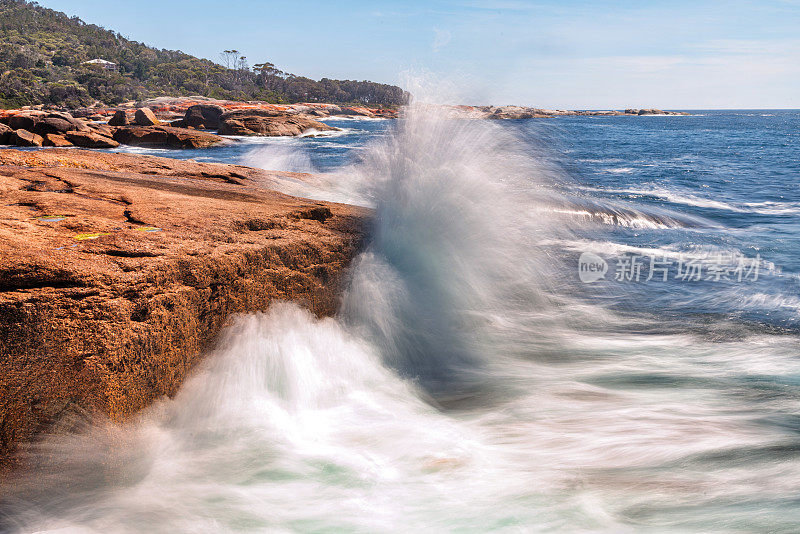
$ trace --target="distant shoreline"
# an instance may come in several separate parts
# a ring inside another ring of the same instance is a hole
[[[240,101],[224,100],[194,95],[195,96],[158,97],[136,102],[132,101],[113,106],[108,106],[98,102],[96,106],[72,108],[62,106],[34,105],[12,109],[0,110],[0,117],[28,111],[53,111],[68,112],[76,117],[83,117],[101,121],[121,110],[131,110],[144,107],[150,108],[155,112],[165,118],[177,119],[190,107],[196,105],[216,105],[227,111],[238,110],[268,110],[309,115],[318,118],[332,116],[344,116],[374,118],[397,118],[399,110],[393,107],[309,102],[290,104],[277,104],[264,101]],[[562,116],[598,116],[691,115],[684,111],[672,111],[655,108],[629,108],[622,110],[579,110],[549,109],[514,105],[498,106],[445,105],[441,108],[453,110],[457,115],[467,118],[498,119],[515,119],[546,118]]]
[[[684,116],[691,115],[687,112],[677,111],[667,111],[655,108],[628,108],[624,110],[556,110],[519,106],[456,106],[454,107],[472,118],[499,119],[514,119],[547,118],[562,116],[660,116],[668,115],[675,116]]]

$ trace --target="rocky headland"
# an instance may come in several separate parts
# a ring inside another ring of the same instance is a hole
[[[233,314],[262,310],[275,300],[293,300],[321,315],[333,314],[344,270],[362,243],[367,209],[291,197],[270,189],[281,178],[303,179],[305,175],[264,171],[247,167],[82,150],[50,148],[36,151],[0,150],[0,337],[0,466],[7,468],[23,461],[16,453],[36,436],[68,424],[72,414],[100,413],[120,422],[162,395],[172,395]]]

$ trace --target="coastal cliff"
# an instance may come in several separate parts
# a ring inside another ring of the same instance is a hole
[[[333,313],[343,272],[362,242],[367,209],[295,198],[270,190],[273,181],[288,177],[302,179],[302,175],[269,172],[238,166],[57,148],[32,152],[0,150],[0,317],[0,467],[12,466],[19,446],[69,420],[69,414],[100,412],[119,422],[161,396],[173,394],[232,314],[261,310],[276,300],[293,300],[321,316]]]

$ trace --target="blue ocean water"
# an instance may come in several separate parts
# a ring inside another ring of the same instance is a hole
[[[563,251],[566,256],[584,251],[595,252],[610,264],[606,282],[579,289],[594,297],[615,301],[618,307],[656,311],[665,319],[709,315],[737,316],[778,328],[796,328],[800,319],[800,112],[793,110],[695,110],[688,116],[580,116],[503,122],[501,126],[515,132],[539,158],[548,162],[564,191],[575,198],[579,210],[589,207],[594,219],[617,218],[589,231],[581,229],[586,242]],[[229,146],[190,151],[123,147],[123,151],[225,163],[255,164],[267,169],[322,173],[333,172],[358,163],[364,151],[391,130],[395,121],[330,119],[326,122],[343,130],[339,135],[301,138],[238,138]],[[615,268],[621,259],[635,257],[640,267],[640,280],[615,280]],[[680,279],[678,262],[682,257],[702,271]],[[651,259],[660,266],[659,276],[647,281]],[[254,148],[262,151],[253,160]]]
[[[712,314],[733,315],[779,327],[797,328],[800,318],[800,146],[800,112],[743,110],[739,111],[694,111],[689,117],[567,117],[558,119],[545,133],[560,149],[555,158],[584,198],[617,202],[632,209],[663,213],[674,218],[655,229],[646,224],[631,228],[617,225],[600,239],[644,249],[708,256],[705,263],[715,263],[717,254],[734,254],[761,259],[759,279],[733,283],[704,273],[699,281],[674,281],[676,266],[672,265],[669,284],[627,284],[625,305],[636,306],[637,302],[665,316]],[[686,215],[697,219],[680,222]]]
[[[357,160],[360,153],[372,142],[386,133],[394,121],[376,119],[370,120],[334,119],[325,120],[326,123],[342,130],[331,135],[295,138],[283,137],[272,138],[244,137],[229,137],[231,142],[224,146],[189,150],[123,146],[112,151],[131,153],[141,153],[173,158],[222,163],[248,163],[248,157],[255,149],[268,147],[274,155],[274,159],[262,163],[271,170],[289,170],[301,172],[330,172]]]
[[[761,532],[794,534],[800,530],[800,193],[800,111],[693,111],[691,116],[569,117],[515,121],[473,121],[429,116],[427,109],[413,109],[400,121],[330,120],[344,130],[332,136],[291,139],[236,139],[229,145],[198,151],[122,150],[321,174],[303,191],[317,199],[349,197],[375,208],[371,240],[353,264],[339,315],[320,321],[289,303],[237,320],[174,399],[165,399],[122,427],[100,423],[74,436],[58,436],[43,444],[39,469],[8,491],[16,500],[0,516],[14,531],[131,532]],[[581,271],[582,263],[602,270]]]

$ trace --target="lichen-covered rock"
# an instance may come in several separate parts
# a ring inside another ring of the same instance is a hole
[[[13,463],[15,448],[76,412],[100,412],[119,422],[161,396],[173,394],[232,314],[266,309],[275,300],[295,300],[320,315],[333,314],[342,273],[362,242],[366,209],[289,197],[262,186],[284,173],[273,173],[244,167],[70,149],[0,150],[0,187],[4,200],[0,207],[0,323],[0,463]]]

